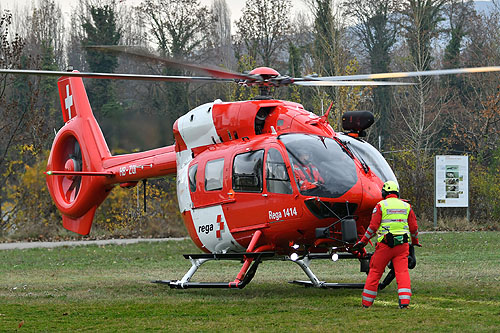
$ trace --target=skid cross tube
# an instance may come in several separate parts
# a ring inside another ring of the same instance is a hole
[[[184,288],[184,284],[185,286],[189,282],[191,278],[201,265],[210,260],[212,259],[194,259],[190,258],[191,263],[192,265],[188,272],[186,273],[180,281],[176,281],[176,283],[175,284],[181,288]]]
[[[192,265],[191,267],[181,280],[161,280],[153,281],[153,283],[166,284],[173,288],[177,289],[200,288],[232,288],[241,289],[245,287],[253,278],[257,269],[263,258],[267,258],[274,257],[274,252],[263,252],[259,253],[248,253],[214,254],[205,254],[193,255],[199,258],[194,258],[189,255],[185,255],[186,258],[190,260]],[[251,267],[246,272],[241,281],[225,282],[190,282],[190,280],[201,265],[209,261],[216,260],[242,260],[247,256],[251,257],[254,261]]]
[[[306,281],[298,280],[290,281],[290,283],[302,285],[306,287],[325,288],[334,288],[338,289],[342,288],[353,289],[361,289],[364,287],[364,283],[330,283],[319,280],[312,270],[310,268],[310,264],[313,259],[330,259],[331,255],[327,253],[323,253],[319,254],[308,254],[301,259],[295,260],[287,259],[294,262],[301,267],[310,280],[311,281]],[[338,256],[339,259],[358,259],[356,256],[350,253],[339,253]],[[362,260],[370,260],[372,253],[361,259]]]
[[[313,287],[323,287],[324,281],[320,281],[312,271],[309,267],[310,263],[312,259],[306,256],[304,259],[300,260],[293,261],[300,266],[305,273],[309,278]]]
[[[167,284],[172,288],[182,289],[193,288],[235,288],[242,289],[252,280],[259,265],[262,261],[262,258],[275,256],[274,252],[253,252],[256,245],[259,239],[262,234],[262,230],[257,230],[253,235],[245,253],[235,253],[219,254],[215,253],[211,254],[206,254],[184,255],[185,258],[190,260],[192,265],[188,272],[184,276],[181,280],[162,280],[152,281],[155,283]],[[241,269],[233,282],[190,282],[190,280],[201,265],[210,260],[243,260],[243,264]],[[256,249],[258,251],[263,247]]]

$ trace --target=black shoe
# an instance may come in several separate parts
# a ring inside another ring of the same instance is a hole
[[[399,305],[399,308],[402,309],[408,309],[409,307],[409,305],[405,304],[403,305]]]
[[[366,309],[370,307],[363,304],[362,307]]]

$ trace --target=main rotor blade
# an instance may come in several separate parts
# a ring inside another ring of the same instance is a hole
[[[171,67],[181,68],[196,71],[202,71],[216,78],[246,80],[255,78],[254,76],[233,72],[219,68],[210,66],[204,66],[161,57],[147,53],[142,49],[135,47],[112,45],[98,45],[94,46],[88,46],[85,48],[128,55],[147,60],[159,62]]]
[[[305,77],[308,79],[315,81],[315,80],[326,81],[337,81],[354,80],[377,79],[405,78],[409,77],[428,76],[448,75],[457,74],[473,73],[492,72],[500,71],[500,66],[491,66],[489,67],[482,67],[464,68],[452,69],[432,70],[426,71],[404,72],[384,73],[366,74],[352,75],[342,76],[320,77]]]
[[[398,82],[378,81],[326,81],[320,80],[322,81],[303,81],[293,82],[293,84],[304,86],[398,86],[415,85],[415,83]]]
[[[220,82],[234,82],[234,79],[229,79],[209,77],[172,76],[156,75],[129,74],[111,73],[94,73],[73,71],[73,72],[61,71],[31,70],[0,69],[0,74],[13,74],[32,75],[55,76],[60,77],[60,76],[89,78],[98,79],[114,79],[133,80],[156,81],[179,82],[213,81]]]

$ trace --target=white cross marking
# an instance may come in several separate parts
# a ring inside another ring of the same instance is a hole
[[[72,118],[71,113],[71,106],[73,106],[73,99],[72,95],[69,94],[69,85],[66,85],[66,92],[67,96],[65,99],[65,106],[68,111],[69,117],[70,120]]]

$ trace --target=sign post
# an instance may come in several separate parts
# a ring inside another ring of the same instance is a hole
[[[435,183],[434,225],[434,227],[437,227],[437,207],[467,207],[467,220],[469,221],[470,217],[469,204],[469,188],[468,165],[468,156],[438,155],[435,158],[435,171],[434,175]]]

